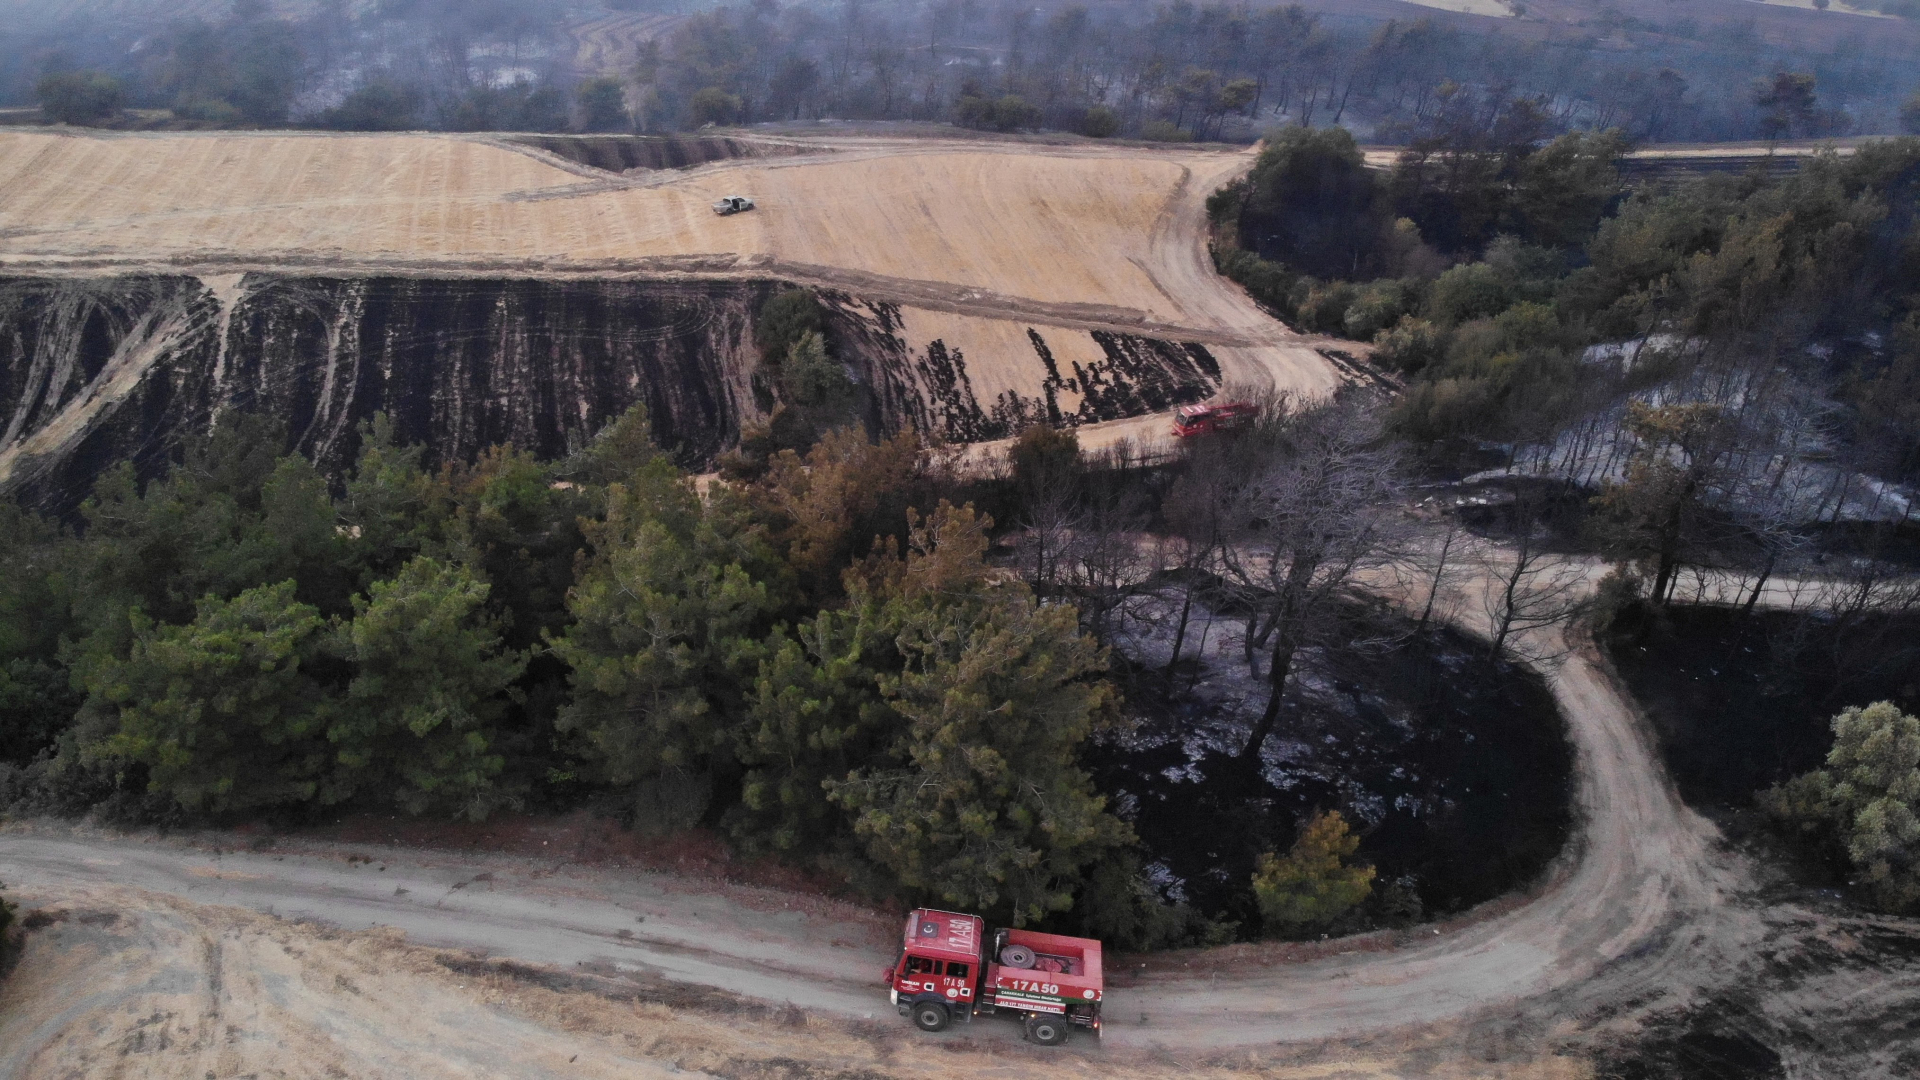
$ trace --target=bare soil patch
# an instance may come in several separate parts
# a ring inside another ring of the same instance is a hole
[[[1597,1072],[1601,1080],[1768,1080],[1787,1077],[1907,1076],[1920,1070],[1920,926],[1910,921],[1864,918],[1833,911],[1784,906],[1768,912],[1768,934],[1742,966],[1739,979],[1704,1000],[1650,1022],[1634,1046],[1601,1056]]]

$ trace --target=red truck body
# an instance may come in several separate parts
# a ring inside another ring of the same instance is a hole
[[[1086,1027],[1098,1035],[1104,990],[1101,945],[1096,940],[1002,928],[989,936],[983,919],[965,914],[919,908],[907,919],[900,955],[886,977],[895,1005],[925,1030],[939,1030],[952,1020],[970,1021],[977,1014],[1009,1013],[1023,1017],[1029,1038],[1047,1045],[1063,1041],[1070,1026]]]
[[[1230,401],[1221,403],[1184,406],[1176,411],[1173,433],[1180,438],[1190,438],[1209,433],[1236,429],[1243,426],[1253,418],[1258,409],[1252,403],[1241,401]]]

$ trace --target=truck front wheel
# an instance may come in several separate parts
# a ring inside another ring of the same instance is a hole
[[[924,1002],[914,1006],[912,1016],[916,1025],[923,1030],[931,1032],[941,1031],[948,1025],[950,1018],[949,1010],[943,1004],[936,1002]]]
[[[1026,1019],[1026,1035],[1032,1041],[1043,1046],[1054,1046],[1065,1042],[1067,1037],[1067,1024],[1064,1018],[1047,1015],[1034,1014]]]

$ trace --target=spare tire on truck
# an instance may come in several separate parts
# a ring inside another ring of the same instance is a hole
[[[1000,963],[1006,967],[1020,969],[1031,969],[1037,961],[1037,956],[1031,948],[1023,945],[1014,944],[1007,946],[1000,951],[999,956]]]
[[[911,1015],[916,1025],[923,1030],[933,1032],[941,1031],[949,1024],[950,1014],[946,1006],[940,1002],[926,1001],[913,1006]]]
[[[1058,1045],[1065,1042],[1068,1034],[1068,1024],[1064,1016],[1037,1013],[1028,1015],[1025,1024],[1027,1039],[1040,1045],[1051,1046]]]

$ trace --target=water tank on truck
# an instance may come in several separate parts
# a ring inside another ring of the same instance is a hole
[[[1085,1028],[1099,1036],[1104,992],[1101,944],[1095,940],[1004,928],[988,934],[984,920],[974,915],[919,908],[907,918],[899,956],[885,974],[891,997],[899,1012],[925,1031],[940,1031],[955,1022],[969,1022],[981,1015],[1009,1016],[1021,1020],[1028,1040],[1045,1045],[1062,1044],[1074,1027]]]

